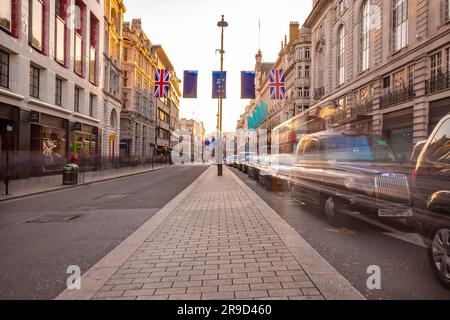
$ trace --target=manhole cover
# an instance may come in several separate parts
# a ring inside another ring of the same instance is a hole
[[[23,221],[22,223],[43,223],[62,222],[68,222],[76,219],[81,217],[81,215],[46,215],[48,216],[43,216]]]

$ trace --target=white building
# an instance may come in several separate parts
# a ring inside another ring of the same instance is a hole
[[[99,40],[104,31],[103,16],[103,1],[87,0],[0,0],[0,76],[0,157],[3,169],[6,140],[6,125],[12,126],[11,149],[15,151],[13,155],[15,176],[28,176],[61,170],[65,162],[74,154],[78,156],[80,165],[84,167],[95,167],[100,153],[102,120],[103,112],[102,104],[103,96],[101,87],[103,58],[103,42]]]

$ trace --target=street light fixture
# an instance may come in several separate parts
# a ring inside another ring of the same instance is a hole
[[[218,117],[218,130],[217,145],[216,150],[217,152],[216,157],[218,168],[218,176],[223,176],[223,156],[222,133],[222,117],[223,95],[223,66],[224,44],[224,28],[228,27],[228,23],[224,19],[224,15],[222,15],[222,19],[217,24],[218,27],[221,28],[221,44],[220,55],[221,53],[220,62],[220,73],[219,94]]]

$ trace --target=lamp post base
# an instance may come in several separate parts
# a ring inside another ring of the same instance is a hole
[[[218,176],[222,176],[223,174],[223,165],[221,164],[219,164],[217,165],[218,169]]]

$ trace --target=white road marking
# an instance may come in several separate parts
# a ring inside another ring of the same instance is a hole
[[[415,233],[406,233],[399,230],[390,226],[384,224],[380,222],[365,216],[359,215],[350,215],[353,217],[361,220],[387,231],[382,233],[388,236],[401,240],[418,246],[426,248],[426,246],[419,235]]]

